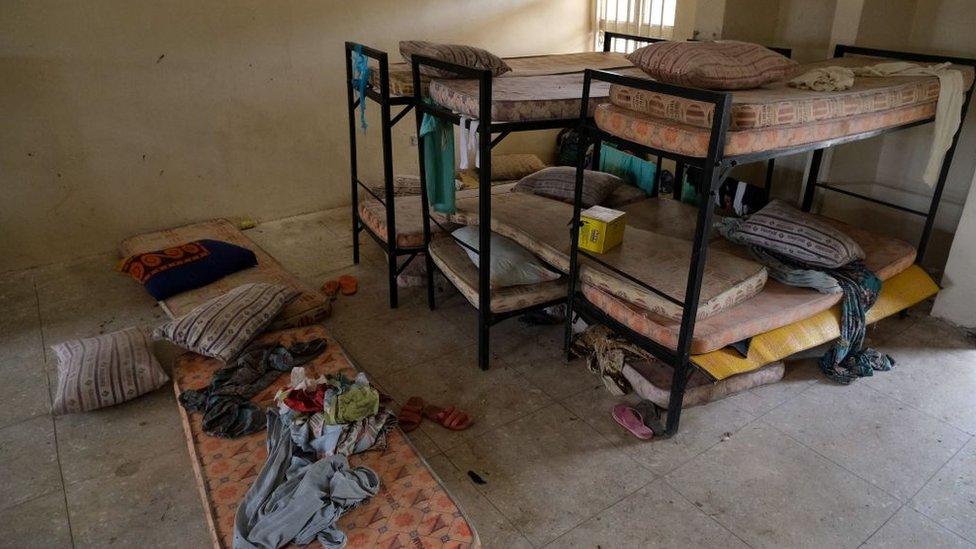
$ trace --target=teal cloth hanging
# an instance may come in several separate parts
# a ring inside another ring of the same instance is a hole
[[[368,126],[366,118],[366,90],[369,80],[370,69],[367,57],[362,54],[362,45],[356,44],[352,53],[353,71],[352,85],[358,94],[360,117],[360,126],[364,134]]]
[[[616,175],[628,183],[636,186],[648,194],[653,194],[655,174],[657,169],[656,164],[652,162],[627,153],[603,144],[600,153],[600,160],[599,171]]]
[[[420,137],[423,141],[424,153],[424,166],[426,178],[427,195],[431,206],[435,211],[442,213],[455,213],[455,178],[454,133],[452,125],[435,116],[426,113],[421,122]]]

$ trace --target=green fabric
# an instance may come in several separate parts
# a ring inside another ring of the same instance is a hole
[[[335,412],[335,424],[351,423],[376,414],[379,409],[379,393],[370,386],[357,384],[338,395]]]
[[[653,194],[655,174],[657,169],[656,164],[619,150],[603,143],[600,153],[600,160],[599,171],[616,175],[628,183],[636,186],[648,194]]]
[[[455,213],[455,179],[454,134],[452,125],[435,116],[425,114],[422,121],[420,132],[420,136],[423,140],[424,154],[424,165],[426,177],[428,198],[431,206],[435,211],[443,213]]]

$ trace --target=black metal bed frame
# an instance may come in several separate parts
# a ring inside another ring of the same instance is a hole
[[[670,436],[677,432],[686,384],[695,366],[690,354],[708,245],[707,235],[711,229],[715,194],[726,173],[737,165],[767,160],[780,156],[813,151],[813,156],[803,195],[802,207],[805,212],[810,210],[817,187],[926,217],[916,260],[922,261],[938,208],[947,176],[973,91],[973,85],[967,90],[962,108],[962,120],[944,159],[928,212],[921,212],[819,182],[819,170],[823,152],[826,148],[881,135],[931,122],[933,118],[835,139],[780,149],[730,156],[723,154],[728,129],[731,94],[677,86],[603,71],[585,70],[582,105],[587,105],[592,81],[597,80],[708,103],[713,106],[714,112],[707,152],[703,158],[694,158],[650,147],[622,139],[600,130],[589,118],[585,107],[581,108],[579,124],[581,142],[578,155],[573,220],[571,224],[571,248],[565,343],[567,354],[572,334],[574,312],[589,321],[602,323],[640,346],[673,368],[665,436]],[[700,198],[684,301],[674,298],[646,283],[629,276],[630,280],[682,307],[682,315],[676,350],[666,347],[634,331],[594,306],[577,290],[580,266],[580,256],[625,275],[596,256],[579,249],[578,242],[585,150],[592,141],[597,155],[602,141],[624,144],[641,152],[675,160],[679,166],[697,166],[701,171],[700,184],[695,187]],[[976,68],[976,60],[970,59],[838,45],[833,57],[841,57],[848,54],[923,62],[951,62]]]
[[[419,253],[423,252],[424,247],[409,246],[405,247],[398,244],[396,236],[396,218],[394,192],[394,179],[392,159],[392,128],[409,113],[414,104],[413,97],[405,96],[391,96],[389,86],[389,62],[387,53],[348,40],[345,44],[345,57],[347,100],[349,124],[353,256],[355,265],[360,261],[360,244],[359,235],[364,229],[387,255],[388,271],[389,302],[392,309],[398,307],[398,290],[396,278]],[[379,196],[359,178],[358,172],[356,126],[356,110],[367,98],[380,105],[380,127],[382,143],[384,197]],[[355,98],[352,57],[356,51],[377,62],[379,67],[380,89],[376,89],[367,83],[365,97]],[[360,186],[384,206],[386,214],[386,235],[379,235],[361,220],[359,210]],[[396,106],[403,107],[395,116],[391,116],[391,108]],[[398,259],[402,256],[409,256],[401,266]]]
[[[490,271],[491,201],[491,150],[512,132],[517,132],[574,127],[579,122],[575,116],[571,118],[508,122],[492,122],[491,117],[492,87],[492,75],[490,71],[471,68],[421,56],[414,56],[412,60],[415,111],[418,135],[424,115],[434,116],[455,125],[462,125],[460,115],[440,106],[424,102],[420,82],[420,67],[425,66],[452,72],[462,78],[479,80],[478,126],[480,167],[478,193],[479,215],[479,245],[477,250],[455,238],[455,242],[479,255],[478,304],[478,361],[480,369],[487,370],[490,362],[489,345],[491,326],[511,317],[565,302],[565,297],[521,309],[499,313],[491,311]],[[424,146],[418,146],[418,152],[422,192],[421,197],[423,216],[424,249],[428,249],[431,239],[431,222],[440,223],[430,215],[424,160]],[[427,272],[427,294],[428,304],[431,309],[435,309],[434,275],[436,268],[430,253],[425,253]],[[663,41],[657,38],[639,37],[610,32],[605,35],[605,44],[616,38],[635,40],[647,43]],[[588,101],[584,101],[582,109],[586,111]]]

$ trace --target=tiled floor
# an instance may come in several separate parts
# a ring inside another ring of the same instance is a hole
[[[335,210],[261,225],[248,234],[300,276],[314,285],[337,273],[352,272],[361,278],[361,294],[339,300],[329,325],[357,363],[398,400],[417,393],[435,401],[458,403],[478,419],[469,433],[454,433],[426,424],[411,438],[464,506],[488,548],[549,547],[976,547],[976,344],[970,335],[926,316],[922,307],[905,319],[889,319],[872,330],[872,342],[899,360],[895,370],[843,387],[824,382],[810,360],[791,363],[784,381],[685,412],[680,434],[669,440],[641,442],[626,435],[607,415],[615,401],[579,363],[563,364],[559,351],[560,327],[526,327],[513,320],[496,327],[491,371],[476,369],[472,311],[458,295],[442,294],[437,312],[427,311],[421,291],[404,290],[399,310],[388,310],[382,256],[371,242],[364,242],[362,265],[353,268],[346,210]],[[161,321],[163,314],[137,285],[112,270],[115,257],[98,256],[0,277],[0,471],[0,547],[208,547],[209,539],[173,396],[167,388],[118,407],[83,415],[51,417],[50,390],[58,374],[48,346],[66,339]],[[487,481],[479,486],[470,481],[469,470]],[[176,350],[158,348],[168,364]]]

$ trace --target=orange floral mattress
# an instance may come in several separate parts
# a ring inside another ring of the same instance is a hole
[[[377,472],[381,480],[380,492],[373,498],[340,518],[338,525],[348,535],[348,548],[399,547],[451,548],[480,547],[477,535],[454,500],[399,429],[394,429],[389,432],[387,449],[354,455],[349,460],[352,466],[368,466]],[[190,453],[211,531],[214,547],[228,549],[232,547],[234,517],[239,503],[267,459],[265,431],[236,439],[215,438],[202,432],[200,414],[189,415],[180,407]],[[264,335],[259,340],[289,342],[320,338],[328,339],[327,351],[307,365],[317,375],[344,372],[351,377],[356,371],[344,351],[322,326],[316,325]],[[177,395],[185,389],[201,388],[208,384],[214,371],[224,365],[218,361],[192,353],[186,353],[177,359],[174,366],[174,389]],[[254,402],[271,403],[274,393],[288,381],[287,374],[254,398]]]
[[[934,117],[940,86],[935,76],[899,76],[895,77],[857,77],[851,90],[822,92],[790,88],[784,80],[761,88],[732,91],[730,129],[726,137],[725,154],[731,156],[792,147],[889,128]],[[694,157],[704,157],[707,151],[713,108],[710,104],[615,84],[609,91],[610,102],[598,106],[593,113],[597,126],[613,135],[654,148]],[[796,75],[823,66],[862,66],[878,63],[879,58],[847,57],[807,64],[800,67]],[[973,84],[973,68],[954,66],[963,73],[966,88]]]
[[[174,295],[160,303],[162,309],[172,318],[184,315],[199,305],[240,285],[251,283],[269,283],[285,285],[301,291],[297,298],[288,304],[272,325],[272,330],[309,325],[327,318],[331,313],[331,302],[315,289],[309,286],[287,271],[272,257],[226,219],[215,219],[210,221],[134,236],[123,240],[120,245],[120,253],[122,257],[176,246],[186,242],[202,239],[213,239],[230,243],[253,250],[258,262],[257,266],[234,273],[203,287]]]
[[[576,53],[541,55],[507,58],[504,60],[513,69],[500,77],[517,76],[531,76],[574,73],[581,73],[587,68],[607,70],[634,66],[623,54],[615,52],[580,52]],[[394,63],[389,65],[390,96],[413,95],[413,84],[411,66],[406,63]],[[375,64],[369,75],[371,85],[378,90],[380,83],[379,73]],[[430,77],[422,76],[422,86],[429,86]]]

